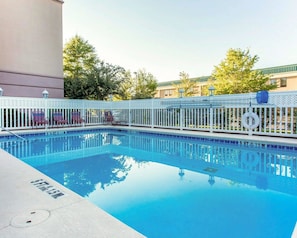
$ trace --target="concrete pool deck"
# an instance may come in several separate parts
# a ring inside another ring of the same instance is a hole
[[[0,186],[1,190],[0,197],[0,238],[19,238],[28,237],[32,238],[47,237],[64,238],[69,237],[76,238],[86,237],[90,238],[94,237],[111,238],[119,237],[124,238],[139,238],[146,237],[126,225],[78,195],[21,161],[0,149],[0,158],[1,162],[0,171]]]
[[[140,238],[144,236],[118,220],[70,190],[59,184],[50,178],[4,151],[0,148],[0,158],[1,162],[0,171],[0,186],[1,190],[0,197],[0,238],[15,238],[28,237],[32,238],[47,237],[63,238],[70,237],[86,237],[90,238],[94,237],[111,238],[119,237],[122,238]],[[297,140],[288,138],[270,137],[251,136],[227,134],[206,133],[194,131],[181,131],[161,129],[118,127],[111,127],[110,128],[128,130],[126,129],[146,131],[150,132],[154,131],[160,133],[181,135],[198,136],[217,137],[223,139],[230,139],[253,140],[272,143],[297,146]],[[37,129],[32,131],[23,131],[15,133],[36,133]],[[297,237],[297,225],[291,236]],[[105,127],[94,127],[94,129],[106,128],[110,127],[104,126]],[[0,135],[7,135],[7,132],[0,132]],[[73,131],[81,128],[69,128]],[[82,129],[92,129],[90,126]],[[67,130],[68,128],[61,128],[60,130]]]

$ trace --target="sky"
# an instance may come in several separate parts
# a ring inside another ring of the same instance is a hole
[[[211,75],[214,67],[218,65],[225,59],[227,51],[231,48],[245,50],[249,50],[251,56],[257,55],[259,59],[254,68],[257,69],[297,63],[297,0],[170,0],[64,0],[63,9],[63,38],[64,44],[77,34],[90,44],[95,47],[98,57],[108,63],[120,66],[132,72],[143,70],[153,75],[160,82],[178,80],[180,72],[186,72],[190,78]]]

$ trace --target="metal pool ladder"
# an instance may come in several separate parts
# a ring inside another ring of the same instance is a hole
[[[28,140],[23,137],[19,135],[18,135],[15,133],[5,128],[1,128],[2,130],[7,132],[11,134],[12,135],[16,136],[18,138],[24,140]]]

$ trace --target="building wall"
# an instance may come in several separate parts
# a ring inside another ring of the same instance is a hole
[[[297,90],[297,63],[292,65],[287,65],[261,69],[264,74],[270,74],[270,81],[269,83],[273,84],[277,84],[277,88],[270,91],[290,91]],[[176,81],[164,82],[159,83],[157,88],[155,98],[175,98],[180,96],[176,90],[173,85],[178,85],[180,80],[174,80]],[[196,87],[194,90],[195,93],[194,96],[206,96],[202,94],[204,93],[203,87],[207,87],[207,81],[210,76],[204,76],[200,78],[193,78],[192,80],[196,81]]]
[[[271,83],[276,83],[278,87],[277,88],[277,89],[271,91],[288,91],[297,90],[297,70],[296,72],[292,72],[276,74],[271,77],[270,82]]]
[[[46,87],[50,97],[57,98],[64,98],[63,63],[63,47],[62,24],[62,1],[56,0],[0,0],[0,86],[4,91],[4,96],[41,97],[43,91]]]

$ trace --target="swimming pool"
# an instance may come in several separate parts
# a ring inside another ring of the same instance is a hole
[[[190,137],[123,130],[105,130],[65,131],[23,136],[29,140],[22,140],[11,137],[0,138],[0,143],[2,148],[84,197],[122,221],[148,237],[286,237],[290,237],[297,220],[297,208],[296,147],[245,141]]]

